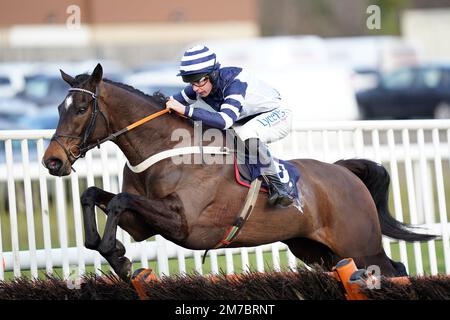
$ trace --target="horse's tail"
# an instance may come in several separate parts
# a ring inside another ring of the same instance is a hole
[[[408,229],[415,227],[396,220],[392,216],[389,211],[388,204],[390,177],[388,171],[381,165],[369,160],[363,159],[352,159],[348,160],[340,160],[335,163],[348,169],[363,181],[371,194],[377,208],[382,234],[392,238],[408,241],[427,241],[436,238],[436,235],[428,235],[415,233]]]

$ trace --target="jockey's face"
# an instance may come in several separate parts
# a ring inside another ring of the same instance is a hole
[[[207,97],[210,93],[212,89],[212,84],[208,76],[203,78],[196,82],[192,83],[191,84],[194,91],[201,97]]]

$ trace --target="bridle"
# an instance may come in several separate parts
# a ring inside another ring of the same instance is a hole
[[[57,142],[59,146],[63,149],[69,160],[71,156],[76,159],[84,157],[88,151],[96,147],[100,148],[100,145],[108,141],[114,140],[119,136],[141,125],[166,113],[171,113],[170,109],[167,108],[152,114],[131,124],[124,128],[116,132],[110,134],[110,128],[108,119],[100,109],[98,105],[98,85],[94,93],[88,90],[80,88],[70,88],[69,91],[77,91],[91,95],[93,100],[93,106],[90,119],[88,124],[81,136],[76,136],[64,134],[54,134],[51,140]],[[91,136],[95,128],[96,120],[98,113],[100,113],[104,119],[107,126],[107,130],[108,136],[102,139],[98,139],[95,143],[87,145],[87,142]],[[81,140],[80,144],[71,145],[68,150],[59,139],[61,137]]]
[[[51,141],[55,141],[64,151],[70,160],[71,155],[74,159],[83,158],[86,154],[86,152],[95,147],[100,147],[101,141],[97,139],[97,142],[93,144],[87,145],[87,142],[91,136],[95,128],[96,120],[99,113],[101,114],[106,124],[107,128],[107,134],[110,131],[108,119],[100,109],[98,105],[98,86],[97,86],[94,93],[88,90],[80,88],[71,88],[67,91],[76,91],[88,94],[92,96],[93,102],[93,106],[89,122],[86,128],[81,136],[76,136],[65,134],[56,134],[56,133],[52,136]],[[75,144],[71,146],[67,149],[64,145],[59,139],[60,137],[81,140],[81,144]]]

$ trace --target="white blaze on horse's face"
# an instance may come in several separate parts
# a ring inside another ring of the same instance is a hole
[[[70,95],[66,97],[65,102],[65,107],[66,111],[70,108],[73,102],[73,100],[72,95]]]

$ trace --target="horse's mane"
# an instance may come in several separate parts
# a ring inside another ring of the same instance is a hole
[[[144,98],[153,102],[159,106],[164,108],[167,98],[165,95],[158,91],[154,93],[152,94],[154,95],[149,95],[129,85],[122,83],[110,80],[106,78],[103,78],[102,81],[116,86],[138,95]],[[88,74],[80,74],[75,77],[75,81],[74,85],[80,85],[86,81],[91,76]]]

